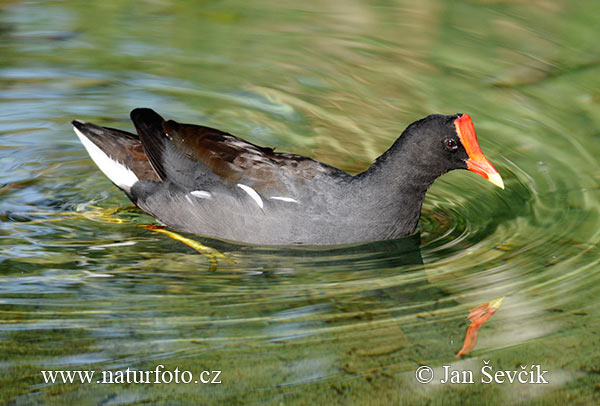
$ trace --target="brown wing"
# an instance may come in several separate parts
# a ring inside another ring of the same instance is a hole
[[[203,163],[208,166],[213,173],[217,175],[225,182],[235,183],[251,181],[255,184],[271,183],[277,181],[281,175],[293,176],[299,180],[308,180],[313,179],[317,172],[324,170],[324,166],[315,160],[300,155],[275,153],[273,149],[259,146],[243,140],[225,132],[207,127],[185,124],[180,124],[174,121],[167,121],[163,123],[164,131],[177,149],[188,158]]]
[[[230,184],[242,183],[258,188],[272,187],[279,188],[280,183],[301,182],[312,179],[319,173],[345,173],[337,169],[309,158],[293,154],[275,153],[272,148],[265,148],[243,140],[223,131],[197,125],[181,124],[171,120],[165,122],[158,114],[148,109],[137,109],[132,112],[132,117],[150,161],[162,179],[193,169],[183,161],[196,163],[209,170],[223,182]],[[173,166],[181,167],[173,170]]]

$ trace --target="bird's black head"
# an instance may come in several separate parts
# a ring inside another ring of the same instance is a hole
[[[407,159],[413,167],[414,171],[431,176],[431,181],[446,172],[456,169],[467,169],[477,173],[503,189],[502,178],[483,154],[479,146],[472,121],[468,114],[458,114],[450,116],[434,114],[429,116],[410,125],[399,139],[396,148],[404,151],[402,159]]]

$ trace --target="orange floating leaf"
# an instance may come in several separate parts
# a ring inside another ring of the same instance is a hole
[[[470,310],[468,317],[471,321],[471,323],[468,327],[462,349],[457,353],[456,357],[461,357],[462,355],[469,354],[475,347],[477,340],[478,331],[482,324],[486,322],[496,311],[501,305],[505,297],[502,297],[487,303],[482,304]]]

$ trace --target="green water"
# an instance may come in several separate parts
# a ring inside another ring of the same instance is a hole
[[[577,1],[315,1],[80,1],[0,2],[0,403],[19,405],[48,404],[115,405],[146,404],[300,404],[413,405],[600,404],[600,254],[600,19],[598,0]],[[67,122],[75,118],[130,130],[128,111],[140,106],[153,107],[167,118],[217,127],[262,145],[310,156],[355,173],[384,151],[408,124],[431,113],[469,113],[473,118],[483,151],[503,176],[507,189],[500,190],[472,173],[457,170],[438,179],[424,203],[420,234],[409,239],[334,249],[278,249],[228,244],[188,235],[228,256],[213,271],[208,257],[167,236],[139,226],[155,222],[135,208],[92,163]],[[44,382],[40,370],[151,371],[159,364],[167,370],[221,370],[221,384],[52,384]],[[485,359],[497,370],[542,365],[550,384],[418,384],[414,376],[418,366],[480,370]],[[467,326],[469,309],[504,295],[504,304],[480,330],[478,344],[470,357],[456,360]]]

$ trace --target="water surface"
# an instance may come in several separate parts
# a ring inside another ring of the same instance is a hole
[[[7,404],[281,404],[593,404],[598,402],[599,358],[600,123],[600,8],[597,1],[423,1],[370,2],[362,0],[331,2],[153,1],[135,2],[107,0],[100,2],[0,2],[0,399]],[[94,166],[67,123],[75,118],[130,130],[129,110],[142,106],[155,108],[167,118],[217,127],[258,144],[307,155],[354,173],[364,169],[397,138],[408,124],[431,113],[467,112],[473,117],[483,151],[502,174],[507,188],[502,191],[470,172],[456,171],[440,178],[427,194],[419,234],[402,240],[335,248],[281,248],[246,246],[185,235],[226,255],[217,261],[170,237],[142,227],[155,221],[141,212]],[[169,370],[221,370],[221,384],[46,384],[40,370],[154,370],[159,363]],[[414,370],[423,365],[479,370],[486,359],[498,370],[539,364],[549,372],[549,385],[492,384],[452,385],[416,383]],[[482,328],[472,356],[457,361],[467,326],[469,309],[505,295],[504,304]]]

